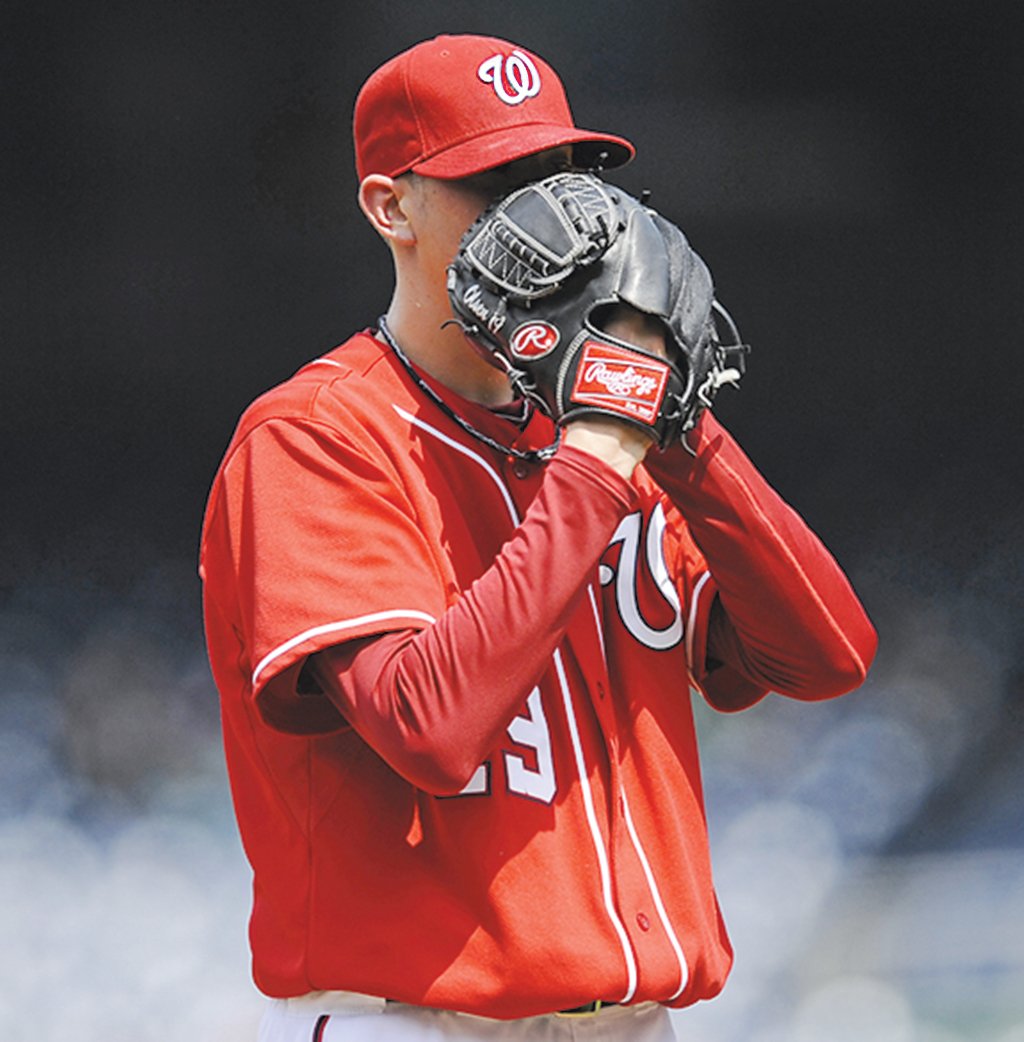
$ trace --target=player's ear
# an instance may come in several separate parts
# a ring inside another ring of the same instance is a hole
[[[404,202],[409,193],[409,187],[402,179],[395,179],[379,174],[370,174],[359,185],[358,198],[360,207],[371,224],[382,238],[391,245],[412,245],[417,240]]]

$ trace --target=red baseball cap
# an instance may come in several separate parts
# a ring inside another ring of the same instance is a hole
[[[501,39],[471,35],[444,35],[419,43],[380,66],[364,84],[355,102],[354,135],[357,171],[360,181],[373,172],[393,177],[409,171],[439,179],[461,179],[559,145],[574,145],[574,161],[580,165],[593,165],[604,152],[603,168],[621,166],[634,156],[634,146],[624,138],[576,128],[560,78],[545,61],[521,47]]]

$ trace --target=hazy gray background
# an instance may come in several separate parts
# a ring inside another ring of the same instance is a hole
[[[0,14],[2,117],[0,666],[0,1037],[233,1042],[251,1038],[260,1003],[248,983],[245,935],[248,877],[235,835],[219,752],[216,699],[205,664],[194,561],[205,491],[239,413],[251,398],[375,318],[388,304],[389,261],[356,210],[349,129],[352,97],[368,71],[407,45],[441,31],[482,31],[527,44],[562,71],[579,124],[630,136],[640,157],[613,178],[681,224],[714,271],[720,294],[755,347],[741,392],[722,398],[719,413],[772,481],[808,517],[853,576],[882,634],[878,667],[863,693],[812,708],[775,699],[738,718],[701,713],[713,848],[722,899],[739,953],[734,978],[719,1001],[680,1015],[680,1037],[699,1042],[1020,1042],[1024,1037],[1024,716],[1021,709],[1021,243],[1022,9],[1016,2],[699,0],[622,3],[203,3],[6,4]]]

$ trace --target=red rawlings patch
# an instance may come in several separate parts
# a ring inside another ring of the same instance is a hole
[[[558,342],[560,337],[559,331],[553,325],[541,320],[534,320],[523,324],[516,328],[511,337],[509,343],[512,353],[519,358],[531,360],[543,357],[551,352]]]
[[[655,359],[641,356],[620,348],[590,340],[584,343],[574,385],[570,394],[570,401],[583,405],[590,405],[650,424],[654,423],[663,399],[669,375],[669,367]]]

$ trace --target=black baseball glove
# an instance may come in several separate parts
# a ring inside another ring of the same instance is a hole
[[[560,424],[588,414],[609,415],[632,422],[651,433],[662,448],[685,435],[721,386],[739,381],[746,350],[727,312],[716,302],[710,272],[679,229],[643,203],[591,173],[564,172],[524,186],[488,207],[467,231],[448,273],[448,292],[454,312],[466,333],[491,361],[505,370],[516,392],[534,400]],[[602,331],[602,317],[622,302],[663,321],[669,353],[668,360]]]

